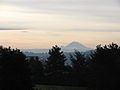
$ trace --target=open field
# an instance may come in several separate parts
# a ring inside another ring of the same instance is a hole
[[[40,90],[86,90],[86,88],[82,87],[76,87],[64,86],[58,86],[46,85],[36,85],[35,89]]]

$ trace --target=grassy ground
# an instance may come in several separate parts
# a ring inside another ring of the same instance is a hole
[[[76,87],[64,86],[57,86],[45,85],[36,85],[35,89],[40,90],[86,90],[86,88],[82,87]]]

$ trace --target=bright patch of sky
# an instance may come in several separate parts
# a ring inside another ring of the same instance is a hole
[[[18,47],[19,48],[46,48],[50,47],[55,44],[64,45],[65,45],[72,41],[77,41],[89,47],[94,47],[98,44],[102,44],[114,42],[120,44],[120,1],[118,0],[0,0],[0,31],[0,36],[2,36],[0,40],[0,41],[2,45]]]

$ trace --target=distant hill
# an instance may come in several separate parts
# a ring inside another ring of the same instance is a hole
[[[71,43],[64,47],[62,47],[62,50],[66,52],[74,52],[76,50],[83,52],[85,51],[92,50],[92,49],[87,47],[83,45],[78,42],[71,42]]]
[[[64,50],[64,53],[67,59],[66,64],[70,64],[72,62],[68,59],[70,58],[70,54],[73,54],[74,51],[77,50],[83,53],[84,55],[85,53],[86,58],[90,56],[88,55],[94,50],[83,45],[78,42],[71,42],[71,43],[65,46],[62,46],[61,48],[63,52]],[[49,54],[48,53],[49,49],[21,49],[21,51],[23,51],[26,56],[38,56],[40,59],[45,60],[48,58]]]
[[[77,51],[83,52],[88,51],[93,49],[87,47],[83,45],[78,42],[71,42],[71,43],[65,46],[61,47],[62,51],[67,52],[74,52],[74,50],[79,50]],[[40,53],[46,53],[50,50],[48,49],[21,49],[21,51],[26,52]]]
[[[25,52],[38,53],[46,53],[50,50],[48,49],[21,49],[21,51]]]

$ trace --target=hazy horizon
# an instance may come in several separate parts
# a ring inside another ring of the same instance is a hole
[[[95,48],[96,45],[100,44],[105,45],[103,44],[108,44],[113,42],[119,44],[120,44],[120,1],[118,0],[0,0],[0,45],[6,46],[10,46],[14,48],[25,48],[23,49],[32,48],[30,49],[37,48],[51,48],[53,45],[64,46],[68,44],[73,41],[76,41],[90,48]]]

